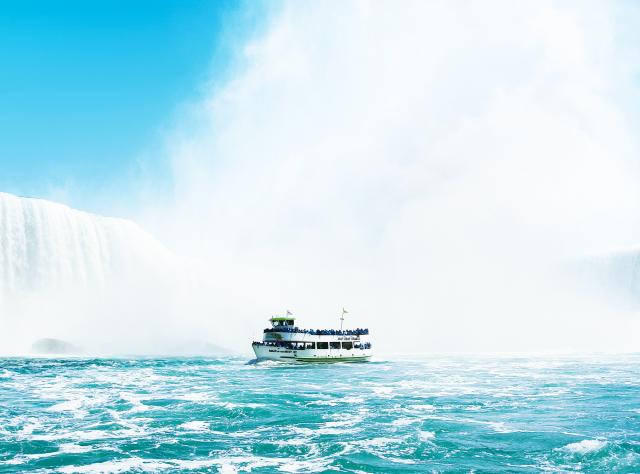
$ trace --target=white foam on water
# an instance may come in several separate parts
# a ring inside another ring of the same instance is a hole
[[[258,403],[244,403],[240,405],[243,407],[250,408],[252,408],[253,409],[266,407],[267,406],[266,404]]]
[[[218,459],[208,459],[204,460],[172,460],[167,462],[174,464],[178,467],[182,469],[186,469],[190,470],[197,469],[201,469],[214,466],[219,465],[224,462]]]
[[[224,408],[229,410],[233,410],[241,407],[242,405],[237,403],[229,402],[214,402],[213,405]]]
[[[187,401],[198,402],[205,402],[217,398],[208,393],[196,392],[192,393],[188,393],[180,396],[179,399]]]
[[[26,438],[32,435],[33,431],[42,427],[42,423],[36,419],[32,418],[28,420],[16,434],[16,436],[20,438],[24,437]]]
[[[109,473],[111,474],[129,472],[156,472],[162,470],[172,469],[174,466],[166,462],[152,461],[145,460],[138,458],[128,458],[115,461],[108,461],[81,466],[66,466],[57,468],[57,471],[65,474],[80,474]]]
[[[305,472],[309,473],[326,471],[329,461],[326,459],[321,460],[317,459],[306,461],[302,461],[289,458],[270,458],[254,456],[232,456],[223,458],[200,460],[167,460],[166,463],[174,468],[173,473],[177,470],[200,470],[217,466],[219,473],[229,474],[240,472],[250,472],[255,469],[265,468],[266,467],[283,472],[289,472],[298,473]]]
[[[429,431],[420,431],[419,434],[419,439],[422,441],[428,442],[433,440],[434,438],[435,440],[435,432]]]
[[[487,425],[491,427],[494,431],[501,433],[510,433],[518,431],[508,427],[505,422],[487,422]]]
[[[373,438],[353,443],[359,446],[368,448],[373,447],[379,448],[381,447],[385,447],[391,444],[398,444],[403,442],[404,438],[378,437],[380,438]]]
[[[200,470],[217,466],[217,472],[223,474],[234,474],[239,472],[237,467],[230,461],[222,459],[207,459],[203,460],[175,460],[167,461],[181,470]],[[212,472],[208,470],[205,472]],[[175,473],[175,470],[171,471]]]
[[[306,403],[306,405],[327,406],[336,406],[340,404],[349,404],[353,405],[357,404],[361,404],[365,402],[365,398],[358,396],[345,396],[347,397],[324,399],[311,401]]]
[[[312,438],[321,435],[334,435],[352,433],[355,431],[353,428],[349,429],[342,429],[338,427],[328,426],[324,423],[322,426],[314,429],[303,427],[293,426],[289,427],[289,431],[295,435],[303,436],[308,438]]]
[[[391,462],[393,462],[399,464],[404,464],[411,465],[416,464],[416,461],[412,459],[407,459],[395,457],[381,456],[385,459]]]
[[[29,438],[35,441],[53,441],[66,440],[89,441],[117,438],[142,437],[150,435],[150,432],[137,425],[130,425],[128,429],[114,430],[84,429],[69,431],[57,431],[53,433],[33,435]],[[155,429],[156,432],[163,432],[169,428]]]
[[[430,404],[417,404],[411,406],[412,409],[424,411],[435,411],[436,407]]]
[[[238,472],[238,469],[234,466],[230,464],[223,464],[219,467],[218,472],[221,474],[234,474]]]
[[[306,472],[310,473],[319,472],[326,472],[326,468],[328,463],[319,462],[319,460],[305,461],[291,460],[279,466],[279,470],[283,472],[296,473]]]
[[[126,413],[138,413],[147,411],[156,408],[144,404],[141,402],[147,398],[140,397],[130,393],[124,392],[120,392],[120,398],[128,402],[133,405],[131,409],[127,410]]]
[[[73,399],[69,400],[55,404],[46,410],[54,412],[73,411],[78,411],[82,407],[83,403],[83,399]]]
[[[184,430],[193,431],[207,431],[209,427],[209,423],[208,423],[204,421],[192,421],[181,424],[177,427]]]
[[[317,401],[312,401],[307,403],[307,405],[326,406],[336,406],[340,403],[336,400],[315,400]]]
[[[341,399],[340,399],[343,403],[350,404],[361,404],[365,402],[365,399],[361,397],[349,396],[348,396]]]
[[[299,446],[306,445],[309,443],[309,439],[301,437],[295,437],[293,438],[281,440],[273,440],[272,442],[277,445],[282,446]]]
[[[328,428],[342,427],[351,426],[358,422],[348,419],[346,420],[332,421],[323,423],[323,427],[324,426]]]
[[[327,421],[321,424],[315,431],[321,434],[334,434],[349,433],[354,431],[355,427],[363,421],[366,413],[360,412],[357,414],[336,414],[326,415],[322,418],[331,420],[332,421]]]
[[[223,402],[217,402],[213,401],[215,402],[211,402],[212,405],[227,409],[228,410],[232,410],[244,408],[249,408],[253,409],[257,408],[266,407],[267,405],[260,403],[245,403]]]
[[[18,465],[27,463],[34,460],[55,456],[59,452],[52,452],[50,453],[24,454],[20,454],[15,456],[11,459],[2,462],[10,465]]]
[[[570,453],[583,455],[596,452],[604,448],[608,444],[606,441],[594,439],[586,439],[579,442],[569,444],[559,449]]]
[[[77,419],[85,418],[88,414],[87,410],[83,409],[85,405],[85,398],[75,398],[77,399],[72,399],[62,402],[56,404],[48,408],[47,411],[54,412],[70,412],[74,418],[79,418]]]
[[[69,439],[82,440],[93,440],[104,439],[108,437],[107,432],[96,430],[85,430],[76,432],[66,431],[58,431],[53,433],[33,435],[29,439],[33,441],[50,441],[50,442]]]
[[[59,446],[59,451],[62,453],[83,453],[91,451],[93,449],[89,446],[84,446],[73,443],[66,443]]]
[[[258,369],[269,369],[275,367],[282,367],[284,366],[283,362],[271,360],[257,360],[255,364],[249,366]]]
[[[491,421],[478,420],[471,418],[461,418],[449,416],[435,415],[425,415],[424,418],[426,419],[447,421],[457,423],[466,423],[483,425],[492,429],[493,431],[501,433],[506,433],[527,432],[524,430],[518,429],[503,422]]]
[[[45,453],[19,454],[8,460],[4,461],[7,465],[18,465],[27,463],[34,460],[45,458],[54,457],[60,454],[70,454],[87,452],[92,450],[92,448],[88,446],[82,446],[72,443],[66,443],[58,446],[58,451],[54,451]]]
[[[3,369],[0,373],[0,378],[12,378],[15,374],[12,372],[6,369]]]
[[[392,421],[390,425],[398,427],[406,426],[417,423],[421,422],[421,420],[416,418],[399,418],[397,419]]]
[[[235,438],[247,438],[249,439],[254,438],[258,438],[264,435],[265,432],[269,432],[271,428],[265,427],[259,427],[247,430],[232,432],[223,431],[219,431],[209,430],[213,434]]]
[[[393,395],[393,390],[395,390],[391,387],[374,387],[373,390],[376,395],[383,397],[392,397]]]

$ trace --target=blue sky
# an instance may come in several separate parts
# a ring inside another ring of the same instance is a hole
[[[162,129],[169,126],[181,104],[197,100],[205,84],[224,77],[232,57],[233,46],[255,25],[256,11],[239,2],[210,0],[70,1],[49,2],[29,0],[3,1],[0,20],[0,190],[26,195],[47,196],[58,193],[72,205],[91,208],[91,203],[81,203],[79,196],[116,185],[127,190],[136,178],[136,168],[141,156],[153,155],[162,145]],[[146,172],[160,180],[166,172],[159,154],[145,161]]]

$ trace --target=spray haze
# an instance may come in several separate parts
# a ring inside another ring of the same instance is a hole
[[[561,269],[565,260],[638,239],[636,149],[618,86],[628,80],[616,44],[616,11],[612,5],[544,2],[535,5],[426,2],[345,2],[323,4],[285,3],[263,35],[244,46],[236,75],[226,86],[214,88],[199,110],[201,130],[172,142],[176,198],[173,214],[181,224],[161,231],[176,248],[215,262],[212,310],[232,314],[230,327],[260,326],[262,316],[287,304],[298,310],[311,327],[328,323],[343,304],[352,307],[352,324],[371,326],[384,336],[377,345],[389,350],[523,350],[632,348],[623,335],[637,324],[633,315],[622,314],[578,291]]]

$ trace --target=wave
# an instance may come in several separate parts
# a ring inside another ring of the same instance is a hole
[[[583,455],[597,452],[604,448],[608,445],[608,442],[606,441],[594,439],[586,439],[579,442],[571,443],[563,446],[560,450],[570,453]]]

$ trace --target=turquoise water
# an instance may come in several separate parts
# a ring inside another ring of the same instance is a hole
[[[277,363],[249,364],[240,359],[173,358],[161,359],[60,359],[0,358],[0,472],[358,472],[640,472],[640,355],[547,358],[434,357],[397,359],[360,364],[290,365]]]

